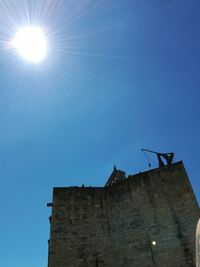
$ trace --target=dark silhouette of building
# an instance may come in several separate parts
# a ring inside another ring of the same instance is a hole
[[[47,205],[52,207],[52,215],[50,219],[51,224],[49,246],[49,252],[48,267],[151,267],[155,266],[164,267],[195,267],[195,235],[197,223],[200,216],[199,208],[182,162],[176,163],[150,170],[149,171],[126,177],[125,172],[117,170],[115,166],[113,172],[104,187],[77,187],[53,188],[53,202]]]

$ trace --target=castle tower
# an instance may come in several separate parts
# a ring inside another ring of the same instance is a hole
[[[51,218],[48,267],[143,267],[195,267],[195,235],[197,223],[200,216],[199,208],[182,162],[178,162],[173,164],[126,177],[124,171],[119,171],[115,168],[108,181],[105,187],[77,187],[53,188],[52,214]]]

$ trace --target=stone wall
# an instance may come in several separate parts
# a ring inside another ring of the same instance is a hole
[[[200,214],[198,205],[195,198],[182,162],[130,176],[126,179],[118,182],[109,187],[96,188],[92,187],[87,187],[81,188],[77,187],[59,188],[54,188],[49,249],[49,267],[142,267],[158,266],[161,267],[195,267],[195,237],[196,225]]]
[[[200,220],[199,220],[197,225],[196,234],[196,267],[200,267]]]

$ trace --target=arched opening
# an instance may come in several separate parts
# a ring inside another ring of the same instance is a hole
[[[197,224],[196,233],[196,267],[200,267],[200,218]]]

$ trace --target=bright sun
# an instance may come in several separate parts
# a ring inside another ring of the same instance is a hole
[[[26,60],[30,62],[37,63],[43,61],[47,53],[47,41],[44,33],[40,27],[34,26],[28,26],[20,29],[19,29],[14,38],[13,43],[14,46],[20,55]]]

